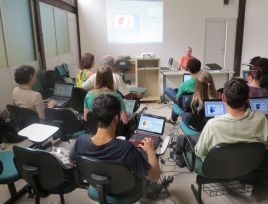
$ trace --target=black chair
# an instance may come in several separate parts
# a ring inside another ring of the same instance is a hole
[[[43,101],[44,100],[51,97],[53,94],[53,89],[44,89],[44,86],[43,85],[37,77],[35,81],[35,82],[32,86],[32,90],[39,92],[42,96]]]
[[[84,111],[84,100],[87,94],[87,93],[84,89],[76,87],[73,87],[73,90],[71,98],[67,105],[80,113],[83,113]]]
[[[82,156],[78,156],[77,159],[77,165],[83,176],[90,185],[88,189],[88,194],[91,199],[97,201],[102,204],[111,203],[122,203],[120,204],[129,203],[135,203],[141,198],[142,194],[142,179],[138,178],[131,173],[128,169],[118,164],[110,162],[97,160]]]
[[[84,127],[82,126],[81,128],[81,125],[78,119],[74,113],[70,110],[69,109],[53,108],[46,108],[45,111],[46,120],[45,118],[45,124],[58,127],[60,129],[54,134],[53,139],[54,139],[60,138],[61,141],[69,141],[69,139],[75,139],[79,137],[80,135],[85,133]]]
[[[78,178],[76,175],[77,172],[73,170],[68,170],[70,171],[68,174],[64,171],[59,162],[53,155],[48,152],[36,149],[33,149],[20,146],[13,146],[14,156],[14,162],[17,169],[22,178],[29,184],[28,188],[29,195],[36,196],[35,201],[36,204],[40,204],[40,198],[44,198],[49,196],[51,194],[59,194],[60,196],[61,203],[64,204],[64,198],[63,194],[69,193],[76,189],[79,185]]]
[[[131,84],[131,80],[125,80],[125,73],[130,71],[131,69],[131,64],[129,60],[117,60],[115,63],[115,67],[116,71],[123,73],[123,80],[124,82],[129,84],[129,85]]]
[[[194,185],[190,185],[192,190],[198,203],[202,203],[201,194],[203,184],[236,181],[256,179],[263,179],[268,177],[268,172],[257,169],[265,153],[266,148],[264,144],[259,142],[249,143],[218,144],[214,148],[210,150],[205,159],[204,162],[200,159],[196,157],[194,149],[194,144],[190,137],[186,136],[184,140],[183,147],[183,157],[190,172],[195,171],[197,174],[196,182],[198,186],[198,190],[195,189]]]

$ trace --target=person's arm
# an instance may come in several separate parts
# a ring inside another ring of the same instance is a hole
[[[157,182],[160,178],[161,172],[158,161],[156,157],[156,155],[154,151],[154,145],[153,141],[149,138],[145,138],[142,142],[143,144],[138,145],[147,153],[148,157],[148,161],[151,166],[151,167],[148,172],[148,176],[147,174],[146,178],[147,179],[153,182]]]
[[[184,84],[183,82],[180,86],[176,95],[176,100],[179,104],[180,97],[183,93],[184,88]]]
[[[86,74],[86,79],[89,79],[90,76],[94,74],[93,73],[92,71],[88,71]]]
[[[82,88],[87,91],[89,91],[94,88],[95,82],[95,78],[96,76],[97,75],[93,74],[82,84]]]
[[[137,98],[142,98],[142,94],[138,92],[131,92],[126,95],[124,95],[124,98],[128,99]]]
[[[122,111],[121,112],[121,119],[124,124],[128,124],[128,116],[126,110]]]
[[[185,57],[181,57],[180,62],[177,67],[177,70],[181,70],[184,58]]]
[[[89,111],[89,109],[88,108],[84,108],[84,121],[87,121],[87,115]]]
[[[128,124],[128,116],[126,110],[125,104],[123,99],[121,95],[122,94],[120,94],[117,92],[115,92],[115,95],[120,99],[121,111],[121,119],[124,124]]]

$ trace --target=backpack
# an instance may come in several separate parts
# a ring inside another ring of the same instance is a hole
[[[63,82],[63,83],[65,82],[63,78],[61,77],[57,71],[51,70],[47,70],[45,74],[47,82],[47,83],[48,88],[50,88],[54,89],[55,83],[58,82]]]
[[[63,63],[62,66],[56,66],[55,69],[59,74],[62,78],[69,78],[70,77],[69,74],[68,65],[65,63]]]

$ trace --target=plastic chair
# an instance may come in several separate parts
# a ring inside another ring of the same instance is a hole
[[[185,135],[194,136],[198,135],[199,133],[200,135],[200,132],[192,129],[187,126],[182,120],[179,124],[180,127],[182,131]]]
[[[195,189],[194,185],[190,185],[192,190],[198,203],[202,203],[201,195],[202,189],[202,185],[208,183],[214,183],[244,180],[255,179],[260,179],[268,177],[268,172],[256,170],[258,167],[265,153],[266,148],[264,144],[259,142],[249,143],[218,144],[214,148],[210,150],[206,157],[204,161],[196,157],[193,142],[189,136],[186,136],[184,140],[183,147],[183,157],[190,172],[195,171],[197,174],[196,182],[198,186],[198,190]],[[185,147],[189,143],[190,148]],[[254,173],[254,170],[259,171]]]
[[[123,73],[123,80],[124,82],[129,84],[130,86],[131,84],[131,80],[125,80],[125,73],[130,71],[131,69],[131,64],[129,60],[117,60],[115,63],[116,72],[117,71]]]
[[[134,177],[134,175],[126,168],[120,165],[110,162],[97,160],[82,156],[77,156],[77,165],[83,176],[90,185],[88,189],[88,196],[93,200],[98,201],[102,204],[111,203],[122,203],[120,204],[129,203],[135,203],[141,198],[142,194],[142,179]]]

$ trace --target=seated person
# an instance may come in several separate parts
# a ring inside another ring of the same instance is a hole
[[[92,108],[93,110],[93,115],[96,120],[98,124],[98,128],[97,132],[95,136],[85,134],[80,136],[77,140],[74,146],[71,150],[69,156],[70,161],[75,161],[77,156],[81,155],[91,157],[96,159],[105,160],[117,163],[124,166],[141,178],[146,178],[151,181],[156,182],[159,180],[161,172],[159,166],[154,150],[154,146],[153,141],[149,138],[144,139],[142,144],[138,145],[148,154],[148,163],[146,160],[133,144],[128,141],[124,140],[115,140],[115,131],[120,120],[120,113],[121,109],[120,100],[116,97],[112,95],[108,94],[103,94],[94,99]]]
[[[177,67],[177,70],[181,70],[181,68],[184,70],[188,69],[187,68],[187,64],[189,60],[195,58],[195,57],[191,55],[192,53],[192,48],[190,47],[188,47],[185,52],[186,55],[181,57],[180,62]]]
[[[142,94],[141,93],[137,93],[129,92],[128,88],[127,87],[122,78],[118,75],[114,73],[113,72],[114,89],[120,91],[124,97],[124,98],[128,99],[137,98],[142,98]],[[92,74],[89,79],[85,81],[82,85],[82,88],[87,91],[88,91],[94,88],[96,79],[96,74]],[[114,66],[114,60],[112,56],[106,55],[105,57],[104,55],[101,61],[101,67],[104,66],[110,66],[112,69]]]
[[[19,85],[20,86],[13,89],[12,98],[12,104],[18,106],[32,110],[37,113],[40,119],[41,124],[45,118],[44,109],[45,109],[41,94],[38,92],[32,90],[31,88],[32,86],[35,82],[36,78],[35,74],[35,70],[32,66],[26,65],[22,65],[17,69],[15,70],[14,77],[15,80]],[[52,100],[48,105],[49,108],[54,108],[57,102]]]
[[[96,81],[94,89],[88,92],[85,98],[84,103],[84,117],[85,121],[87,120],[87,116],[88,112],[92,112],[92,105],[94,98],[102,94],[110,94],[115,96],[119,98],[120,99],[121,109],[121,119],[124,124],[128,124],[128,117],[123,99],[121,95],[118,92],[114,91],[113,80],[112,71],[110,67],[108,66],[104,66],[100,68],[99,68],[96,75]]]
[[[218,116],[208,121],[200,135],[192,137],[193,141],[198,143],[195,146],[195,150],[196,156],[200,158],[204,161],[209,151],[215,146],[220,143],[227,143],[250,142],[263,142],[268,148],[268,124],[266,116],[260,111],[253,111],[249,109],[244,108],[249,99],[249,88],[245,80],[240,78],[234,78],[224,84],[224,91],[222,95],[222,101],[224,102],[227,112],[225,115]],[[182,154],[182,148],[183,142],[185,135],[179,135],[178,139],[176,151],[175,151],[177,155],[176,162],[179,167],[184,167],[185,163]]]
[[[260,85],[260,87],[267,89],[268,89],[268,59],[266,58],[260,58],[254,63],[254,67],[260,67],[262,70],[262,79]]]
[[[164,90],[166,95],[175,103],[178,105],[179,105],[179,99],[182,94],[187,93],[193,93],[196,83],[196,75],[200,70],[201,66],[201,62],[198,59],[194,58],[195,59],[191,59],[188,61],[187,68],[192,78],[186,81],[181,84],[177,93],[176,92],[174,89],[170,88],[169,87]],[[177,120],[178,115],[173,112],[173,113],[170,120],[167,121],[174,124]]]
[[[182,115],[182,119],[184,122],[188,127],[198,131],[202,131],[206,123],[204,114],[203,105],[203,100],[208,99],[219,99],[221,98],[221,94],[216,91],[213,79],[210,73],[204,70],[200,70],[196,75],[196,84],[193,96],[191,96],[188,100],[185,105],[188,112],[184,112]]]
[[[268,91],[265,89],[260,87],[260,84],[262,80],[262,69],[258,67],[254,66],[250,71],[248,74],[249,92],[249,97],[268,97]]]
[[[80,69],[78,71],[76,78],[76,87],[77,87],[81,88],[83,83],[94,73],[91,70],[91,69],[94,65],[95,64],[94,59],[94,55],[90,53],[86,52],[88,53],[83,54],[83,56],[81,58],[80,65]]]

